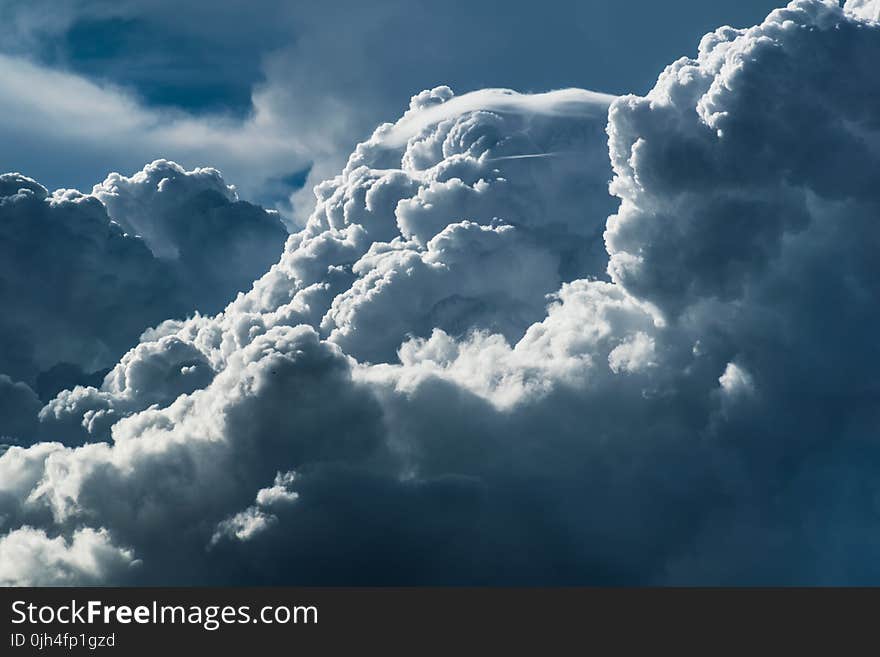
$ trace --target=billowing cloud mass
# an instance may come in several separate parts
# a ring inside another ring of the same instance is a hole
[[[217,312],[232,295],[249,289],[254,277],[274,261],[287,235],[276,214],[237,199],[234,189],[226,185],[216,169],[199,169],[187,172],[173,163],[157,160],[129,179],[114,173],[87,195],[70,189],[50,193],[36,181],[19,174],[2,174],[0,183],[0,302],[7,311],[0,319],[0,374],[13,382],[23,383],[46,400],[68,386],[89,382],[100,385],[104,370],[114,364],[145,330],[169,318]],[[9,431],[0,423],[0,436]]]
[[[253,280],[260,276],[277,257],[279,249],[288,235],[277,213],[240,200],[233,186],[227,185],[219,171],[211,168],[198,168],[189,172],[173,162],[158,160],[129,178],[114,172],[92,190],[92,195],[104,204],[110,217],[128,231],[141,236],[155,256],[171,264],[191,308],[211,314],[221,309],[236,292],[248,290]]]
[[[12,582],[395,584],[400,583],[864,583],[877,581],[876,399],[877,247],[880,91],[874,69],[880,50],[876,3],[797,0],[751,29],[721,28],[703,38],[697,57],[671,63],[647,97],[610,98],[568,90],[535,98],[492,89],[456,98],[446,86],[418,94],[398,123],[382,125],[352,153],[342,173],[316,187],[317,206],[303,231],[290,236],[279,262],[219,313],[157,323],[98,385],[63,390],[39,411],[41,443],[9,446],[0,458],[1,581]],[[91,208],[99,197],[135,229],[142,218],[126,200],[144,197],[139,177],[110,179],[80,203]],[[187,243],[161,219],[137,230],[184,258]],[[205,171],[169,190],[217,181]],[[27,396],[11,379],[0,386]]]

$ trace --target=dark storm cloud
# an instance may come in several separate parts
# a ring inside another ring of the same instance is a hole
[[[6,309],[0,321],[0,334],[4,339],[4,349],[0,350],[0,373],[51,397],[65,387],[102,378],[100,370],[113,364],[138,338],[145,329],[171,317],[184,317],[196,311],[216,312],[231,295],[249,288],[254,277],[276,259],[287,236],[276,215],[239,200],[214,169],[185,172],[174,163],[156,162],[131,179],[114,174],[90,195],[64,189],[51,194],[35,181],[18,174],[0,175],[0,305]],[[147,240],[132,235],[136,230],[145,233]]]
[[[618,207],[605,226],[606,258],[599,249],[606,205],[602,99],[565,92],[533,97],[488,90],[457,98],[444,86],[417,95],[401,121],[381,126],[355,150],[340,174],[316,187],[316,208],[303,231],[291,236],[279,262],[217,315],[164,322],[119,361],[102,386],[63,391],[41,411],[41,427],[92,441],[74,450],[55,442],[8,448],[0,459],[0,515],[5,519],[0,580],[7,583],[95,582],[182,583],[863,583],[877,581],[877,429],[876,262],[880,137],[874,64],[880,41],[875,4],[798,0],[749,30],[721,29],[703,38],[698,56],[670,64],[647,97],[621,97],[610,104],[607,133]]]
[[[71,191],[60,191],[52,195],[34,181],[17,174],[4,174],[0,179],[3,196],[0,200],[0,269],[0,297],[6,311],[0,321],[0,331],[18,347],[0,352],[0,372],[33,384],[38,373],[62,362],[74,363],[90,371],[112,363],[145,327],[187,310],[177,293],[172,272],[154,257],[143,241],[131,236],[108,218],[105,208],[97,199]]]
[[[34,435],[36,429],[37,415],[41,407],[40,401],[34,391],[24,383],[13,381],[8,375],[0,375],[0,443],[19,438],[29,438]]]
[[[199,168],[188,172],[174,162],[157,160],[129,178],[115,172],[91,191],[105,206],[109,216],[129,231],[142,237],[155,256],[172,263],[193,310],[211,314],[220,310],[235,292],[246,290],[276,260],[287,235],[277,213],[239,199],[234,187],[227,185],[219,171],[211,168]]]

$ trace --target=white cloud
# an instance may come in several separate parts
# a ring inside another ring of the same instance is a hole
[[[747,394],[753,392],[754,384],[750,375],[744,370],[734,363],[728,363],[723,373],[719,378],[719,382],[723,390],[727,395],[732,396]]]
[[[654,339],[645,333],[639,332],[622,342],[609,353],[608,360],[609,366],[613,372],[634,372],[644,368],[654,366],[655,348]]]
[[[603,118],[615,96],[581,89],[567,89],[537,94],[523,95],[504,89],[482,89],[456,97],[446,88],[442,87],[413,97],[413,107],[388,132],[382,135],[382,141],[390,146],[404,146],[408,140],[439,123],[466,113],[482,110],[503,114],[507,112],[582,118],[588,116]]]
[[[275,478],[273,486],[258,490],[256,497],[256,504],[220,522],[211,538],[209,546],[213,546],[225,538],[233,538],[240,541],[247,541],[265,532],[278,522],[278,517],[266,510],[294,503],[299,497],[298,493],[289,489],[295,480],[295,473],[291,471],[284,473],[278,473]]]
[[[106,531],[87,528],[74,531],[69,541],[62,536],[50,538],[43,530],[25,526],[15,530],[0,538],[0,586],[57,586],[105,584],[123,576],[126,570],[137,564],[131,551],[114,546]]]
[[[880,54],[880,28],[832,2],[798,0],[748,31],[723,28],[703,38],[698,56],[671,64],[647,97],[621,97],[610,105],[608,133],[619,210],[608,219],[603,255],[600,234],[608,211],[603,125],[592,99],[572,112],[571,92],[534,98],[491,90],[459,101],[443,86],[418,95],[400,124],[384,124],[355,149],[341,173],[317,187],[317,205],[303,231],[290,237],[279,262],[219,314],[166,323],[146,333],[100,387],[61,393],[50,406],[57,418],[94,426],[89,443],[75,449],[54,443],[10,448],[0,458],[0,509],[10,538],[32,526],[49,537],[70,526],[103,528],[143,563],[132,580],[198,583],[845,583],[877,580],[876,481],[872,440],[876,425],[876,234],[878,147],[876,55]],[[518,157],[573,152],[573,157]]]
[[[876,21],[880,21],[880,4],[875,0],[847,0],[844,4],[844,9],[856,16],[866,19]]]

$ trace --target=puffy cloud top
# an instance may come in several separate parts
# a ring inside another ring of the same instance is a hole
[[[880,4],[875,0],[847,0],[844,4],[844,9],[859,17],[875,21],[880,21]]]
[[[175,258],[180,256],[180,237],[186,237],[186,222],[195,222],[189,217],[178,217],[174,215],[181,204],[198,197],[215,197],[220,204],[228,204],[238,200],[233,187],[226,184],[218,170],[210,168],[199,168],[189,172],[173,162],[158,159],[130,177],[113,172],[100,184],[94,186],[91,194],[104,203],[110,216],[132,232],[142,236],[156,255]],[[203,209],[197,206],[193,210]]]
[[[243,291],[275,261],[287,234],[276,212],[239,200],[233,186],[227,185],[219,171],[212,168],[198,168],[188,172],[174,162],[156,160],[129,178],[112,172],[103,183],[93,187],[92,194],[106,206],[109,216],[130,232],[141,235],[155,256],[172,264],[195,309],[209,313],[218,311],[236,291]]]

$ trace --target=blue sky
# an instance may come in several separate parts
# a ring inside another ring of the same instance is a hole
[[[668,2],[578,2],[556,0],[546,3],[461,3],[460,7],[373,2],[369,8],[384,17],[375,28],[373,47],[363,57],[393,64],[383,72],[391,86],[414,89],[428,77],[467,90],[489,86],[506,86],[528,92],[570,85],[598,89],[613,93],[646,92],[662,66],[688,51],[683,44],[691,44],[705,32],[721,24],[750,25],[764,16],[776,3],[765,0],[711,3],[676,0]],[[308,2],[287,10],[281,23],[272,13],[274,3],[262,3],[271,9],[254,21],[252,3],[228,2],[197,4],[168,21],[142,10],[109,17],[88,15],[77,17],[59,34],[40,40],[29,53],[38,61],[134,88],[146,101],[194,110],[224,110],[244,112],[249,108],[251,87],[263,80],[262,61],[269,54],[298,42],[307,30]],[[349,15],[344,6],[332,14],[336,38],[352,38],[358,30],[357,12]],[[226,13],[217,7],[228,4]]]
[[[20,170],[50,186],[88,188],[112,170],[129,173],[156,157],[169,157],[189,167],[210,164],[218,167],[251,198],[293,212],[286,198],[314,166],[313,184],[338,167],[353,145],[382,120],[393,120],[412,94],[441,83],[460,92],[486,87],[507,87],[526,92],[576,86],[615,94],[647,92],[664,66],[682,55],[694,55],[699,36],[720,25],[748,26],[761,20],[776,3],[769,0],[706,3],[692,0],[607,2],[595,1],[410,3],[394,0],[378,2],[282,2],[276,0],[200,2],[75,0],[26,2],[2,0],[0,16],[9,31],[0,48],[10,57],[1,64],[7,79],[13,69],[27,61],[33,105],[58,107],[56,114],[27,121],[31,107],[0,92],[0,111],[19,113],[17,124],[0,130],[0,170]],[[144,137],[144,127],[167,122],[167,116],[208,126],[211,136],[196,144],[165,134]],[[58,97],[42,97],[39,90],[53,84],[45,78],[55,72],[96,85],[95,93],[65,93]],[[84,127],[95,114],[106,113],[109,125],[128,122],[133,109],[143,115],[136,125],[119,125],[106,131]],[[248,118],[261,111],[272,116],[255,131]],[[78,106],[65,112],[73,94]]]

